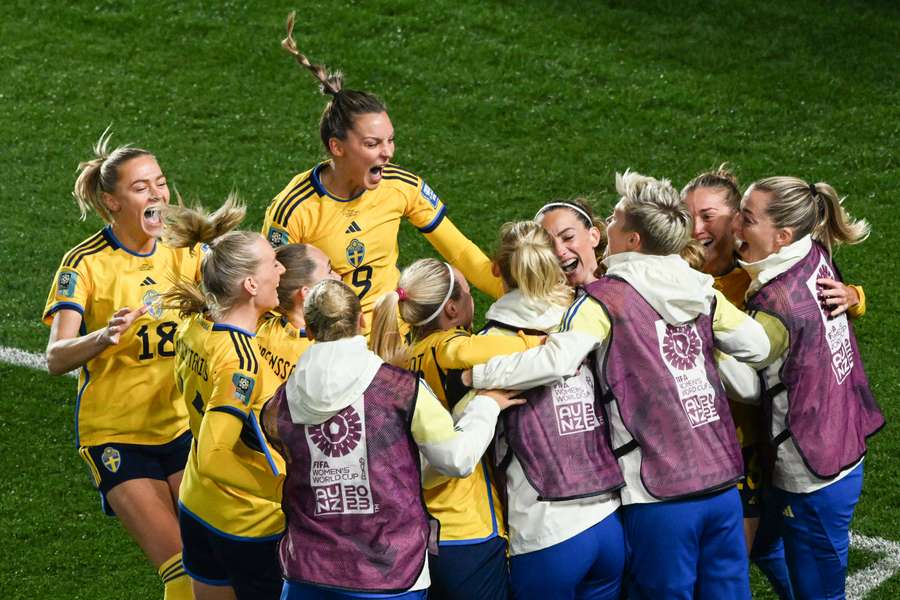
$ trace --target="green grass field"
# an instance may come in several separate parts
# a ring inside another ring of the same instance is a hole
[[[447,204],[454,223],[487,250],[503,221],[530,217],[548,199],[588,194],[603,213],[613,204],[613,173],[628,168],[683,184],[699,171],[729,160],[744,183],[766,175],[787,174],[832,183],[846,198],[850,211],[871,221],[874,233],[864,245],[841,250],[836,257],[847,280],[864,284],[870,309],[856,327],[867,370],[890,424],[871,444],[864,491],[852,528],[862,534],[900,541],[900,437],[894,425],[900,417],[899,302],[888,274],[896,271],[896,201],[900,172],[900,6],[893,2],[742,2],[533,2],[269,2],[31,2],[8,0],[0,5],[0,199],[5,217],[0,221],[1,345],[42,353],[48,335],[39,318],[55,268],[64,252],[101,226],[96,217],[81,223],[70,195],[77,166],[106,125],[113,123],[114,143],[130,142],[154,150],[170,180],[186,199],[214,206],[235,188],[249,205],[249,227],[259,228],[265,206],[290,178],[322,157],[316,122],[324,102],[312,82],[279,47],[286,12],[298,9],[297,41],[313,60],[344,69],[349,86],[377,92],[388,103],[397,134],[396,162],[422,175]],[[7,598],[159,598],[162,590],[154,571],[115,521],[104,517],[73,444],[74,380],[16,366],[0,365],[2,386],[0,528],[13,538],[0,545],[0,596]],[[434,253],[420,235],[404,225],[401,264]],[[894,576],[867,597],[900,598],[900,577]],[[878,556],[851,551],[851,573],[877,562]],[[756,597],[774,598],[755,573]]]

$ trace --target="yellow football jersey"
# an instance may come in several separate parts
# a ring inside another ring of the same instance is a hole
[[[384,167],[382,182],[373,190],[367,190],[355,197],[346,199],[332,196],[320,182],[319,174],[325,162],[293,178],[286,188],[276,197],[267,209],[262,232],[274,247],[289,243],[310,243],[323,251],[330,258],[333,268],[358,295],[369,327],[369,316],[377,299],[383,294],[396,288],[400,273],[396,265],[399,253],[398,233],[401,220],[406,219],[423,233],[432,245],[450,262],[459,268],[476,287],[496,297],[502,294],[502,284],[491,272],[491,261],[445,217],[446,208],[434,191],[418,176],[395,165]]]
[[[273,315],[263,321],[259,326],[257,332],[257,340],[262,360],[268,364],[277,377],[283,382],[290,376],[300,357],[313,342],[307,338],[305,329],[296,329],[285,316]]]
[[[122,334],[119,344],[108,347],[80,369],[76,409],[76,429],[79,446],[94,446],[111,442],[156,445],[167,443],[188,430],[187,414],[175,386],[172,374],[176,330],[180,323],[176,311],[162,309],[160,297],[169,287],[174,276],[198,280],[201,255],[200,249],[173,249],[159,242],[146,256],[131,252],[120,244],[110,227],[106,227],[69,251],[64,257],[55,277],[43,314],[43,323],[50,325],[58,310],[74,310],[82,315],[80,334],[84,335],[105,327],[113,313],[124,307],[136,308],[144,303],[150,309]]]
[[[411,351],[410,369],[422,377],[449,411],[460,400],[467,390],[462,384],[460,376],[462,370],[487,361],[494,356],[519,352],[539,343],[541,338],[527,339],[521,336],[475,336],[463,329],[453,329],[434,333],[415,343]],[[483,459],[470,476],[460,479],[453,478],[435,487],[423,491],[429,512],[441,522],[440,543],[477,542],[498,535],[506,536],[499,496]]]
[[[254,334],[233,326],[214,323],[197,314],[186,321],[176,338],[175,378],[188,408],[191,431],[194,437],[180,490],[180,503],[189,513],[216,530],[233,537],[258,539],[278,536],[284,529],[284,518],[280,504],[280,489],[285,469],[282,457],[269,446],[259,427],[259,414],[263,405],[274,393],[281,382],[261,358]],[[213,457],[200,455],[206,445],[202,436],[217,434],[207,428],[212,421],[207,415],[222,413],[239,420],[241,426],[240,439],[234,442],[223,440],[226,445]],[[222,479],[242,479],[242,487],[224,483]]]

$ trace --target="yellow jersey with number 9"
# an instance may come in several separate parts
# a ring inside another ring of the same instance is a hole
[[[416,175],[395,165],[387,165],[383,171],[383,178],[377,188],[365,191],[356,197],[345,199],[332,196],[321,183],[318,175],[326,162],[295,177],[267,209],[262,233],[274,247],[290,243],[308,243],[314,245],[329,257],[333,268],[360,298],[364,314],[369,314],[376,300],[383,294],[394,289],[400,276],[396,264],[399,253],[397,237],[401,220],[405,218],[423,233],[433,232],[445,217],[445,207],[433,190]]]
[[[170,286],[173,278],[200,279],[201,249],[174,249],[158,242],[152,251],[144,255],[131,252],[119,243],[108,226],[75,247],[65,255],[55,277],[43,314],[43,322],[49,326],[58,310],[71,310],[81,314],[80,336],[105,327],[113,314],[121,308],[148,305],[148,311],[123,333],[118,344],[108,347],[80,369],[76,410],[76,432],[79,446],[94,446],[112,442],[153,445],[165,444],[188,430],[187,412],[175,387],[173,372],[173,358],[175,354],[175,334],[180,322],[176,311],[162,309],[160,297]]]

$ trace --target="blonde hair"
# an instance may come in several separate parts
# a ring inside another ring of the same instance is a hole
[[[277,291],[279,300],[279,310],[286,315],[295,309],[295,296],[297,291],[312,284],[312,275],[318,264],[310,257],[309,245],[293,243],[281,246],[275,250],[278,261],[285,267],[285,273],[281,275]]]
[[[706,261],[706,249],[700,241],[692,238],[679,254],[688,264],[691,268],[702,272]]]
[[[182,317],[197,313],[208,313],[214,321],[218,321],[232,308],[239,297],[242,281],[255,273],[259,265],[260,258],[254,250],[254,244],[263,237],[258,233],[246,231],[230,231],[242,221],[246,210],[233,193],[218,210],[209,213],[200,207],[191,209],[181,206],[170,207],[165,214],[166,227],[163,238],[169,246],[193,248],[197,244],[208,244],[201,265],[201,285],[187,280],[178,281],[163,297],[164,307],[177,309]]]
[[[519,289],[526,298],[546,301],[552,304],[567,305],[571,302],[573,292],[568,286],[566,280],[553,249],[552,241],[549,234],[536,221],[523,221],[503,224],[500,231],[500,244],[493,259],[508,290]]]
[[[81,219],[85,220],[89,211],[93,210],[107,223],[113,223],[112,215],[101,197],[103,193],[114,193],[118,180],[120,167],[130,160],[143,156],[154,156],[149,151],[125,145],[117,147],[110,152],[108,148],[111,132],[111,125],[101,135],[98,141],[93,147],[94,158],[79,163],[78,168],[80,172],[76,180],[73,192],[73,196],[77,203],[81,214]]]
[[[720,191],[725,193],[724,201],[727,206],[735,212],[740,212],[741,194],[737,178],[728,168],[728,163],[722,163],[718,168],[699,174],[684,187],[681,192],[681,198],[684,200],[690,193],[699,189],[711,189]]]
[[[306,326],[316,342],[327,342],[354,336],[359,334],[359,319],[361,312],[361,305],[358,297],[346,284],[336,280],[326,279],[316,284],[305,299],[303,307]]]
[[[866,239],[870,232],[870,225],[864,220],[854,220],[842,205],[843,200],[832,186],[823,182],[811,184],[795,177],[778,176],[766,178],[753,183],[745,193],[745,199],[754,190],[772,194],[766,211],[776,228],[793,228],[795,241],[807,235],[823,244],[830,254],[834,247],[844,244],[857,244]]]
[[[386,293],[379,298],[374,307],[372,329],[370,335],[370,348],[388,363],[397,366],[405,366],[408,361],[409,347],[400,331],[397,316],[410,325],[410,334],[413,341],[421,339],[437,328],[438,315],[434,315],[446,298],[457,300],[461,295],[461,286],[456,280],[450,290],[451,274],[447,264],[432,258],[419,259],[402,271],[397,288],[403,290],[404,299],[400,301],[400,296],[397,290]]]
[[[624,230],[639,233],[641,240],[641,252],[646,254],[661,255],[679,254],[691,240],[693,221],[691,214],[678,193],[667,179],[659,180],[626,170],[626,173],[616,173],[616,188],[621,197],[618,206],[625,215]]]

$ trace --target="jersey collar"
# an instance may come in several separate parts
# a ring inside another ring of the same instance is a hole
[[[314,167],[311,176],[311,181],[314,189],[319,196],[324,196],[339,202],[350,202],[357,199],[367,191],[365,189],[352,197],[348,198],[341,198],[330,193],[323,185],[320,178],[320,171],[329,163],[323,162]]]

